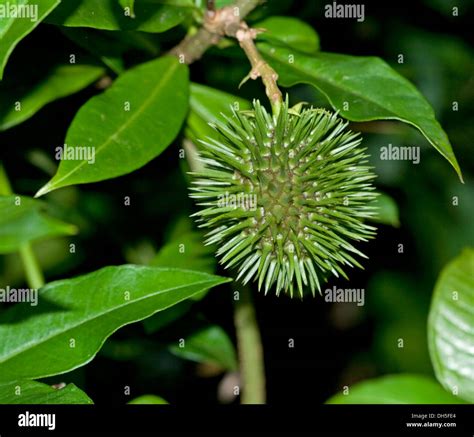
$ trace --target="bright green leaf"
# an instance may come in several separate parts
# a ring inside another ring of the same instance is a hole
[[[43,203],[37,200],[22,196],[0,196],[0,254],[12,253],[18,251],[22,245],[29,242],[52,237],[68,235],[74,235],[77,231],[76,227],[51,217],[40,211],[45,207]]]
[[[428,326],[428,334],[430,354],[437,378],[447,390],[452,391],[456,389],[461,397],[474,403],[474,248],[466,249],[443,269],[436,284],[430,310]]]
[[[421,375],[400,374],[381,377],[376,379],[361,382],[349,388],[349,394],[338,393],[325,402],[331,404],[457,404],[464,403],[461,399],[445,391],[442,386],[432,379]]]
[[[126,15],[124,10],[119,1],[113,0],[66,0],[48,17],[47,23],[71,27],[89,27],[108,30],[137,30],[147,32],[163,32],[178,25],[193,12],[194,6],[192,0],[135,0],[134,5],[135,18]]]
[[[0,0],[0,12],[2,17],[0,20],[0,80],[2,79],[5,66],[9,57],[18,43],[26,36],[35,29],[40,22],[55,8],[59,5],[60,0]],[[19,18],[15,18],[9,14],[10,9],[21,5],[25,10],[30,12],[30,17]]]
[[[122,326],[139,321],[189,298],[203,290],[227,282],[227,279],[203,273],[176,269],[168,269],[129,265],[104,268],[92,273],[71,279],[54,282],[47,285],[39,291],[39,304],[35,307],[24,304],[17,305],[0,314],[0,381],[10,381],[39,378],[63,373],[79,367],[91,361],[108,337]]]
[[[370,219],[375,222],[393,226],[394,227],[400,227],[399,214],[398,207],[394,199],[386,194],[381,193],[372,204],[378,208],[377,215]]]
[[[129,405],[138,404],[148,405],[159,404],[169,404],[167,401],[160,397],[155,395],[142,395],[128,402]]]
[[[290,48],[293,48],[303,52],[311,54],[319,50],[319,37],[315,30],[308,24],[296,18],[281,16],[272,16],[253,25],[254,28],[267,30],[257,36],[259,40],[265,40],[271,42],[276,42],[283,43]]]
[[[334,108],[340,111],[341,115],[351,121],[365,121],[385,119],[402,121],[411,125],[418,129],[430,143],[437,150],[449,161],[462,180],[461,172],[447,135],[436,120],[434,112],[430,105],[413,84],[400,75],[381,59],[376,57],[362,57],[320,52],[310,56],[282,46],[260,43],[259,47],[279,75],[279,82],[286,87],[301,83],[310,84],[324,94]]]
[[[170,348],[174,354],[183,358],[198,362],[205,362],[217,365],[224,369],[233,371],[237,369],[236,353],[233,344],[224,330],[218,326],[212,325],[198,331],[184,339],[184,346],[174,345]]]
[[[23,405],[40,404],[92,404],[93,402],[85,393],[73,384],[69,384],[62,388],[54,388],[48,385],[39,382],[28,380],[23,380],[5,384],[0,384],[0,404],[19,404]]]
[[[190,110],[187,122],[188,127],[187,134],[194,142],[200,139],[204,140],[208,136],[216,136],[216,131],[207,124],[213,122],[217,119],[223,120],[221,113],[228,115],[231,113],[231,106],[238,110],[250,109],[251,105],[247,100],[241,98],[210,87],[195,83],[191,83],[190,92]]]
[[[111,87],[102,94],[91,99],[80,109],[68,131],[65,143],[71,148],[77,149],[87,147],[95,152],[94,162],[83,160],[62,160],[55,176],[37,193],[37,197],[59,188],[71,185],[101,181],[129,173],[141,167],[160,154],[176,137],[187,113],[188,103],[188,69],[173,57],[166,56],[131,69],[119,77]]]
[[[35,80],[35,84],[25,88],[25,83],[11,83],[8,79],[0,83],[0,131],[10,128],[30,118],[44,106],[49,103],[55,100],[72,94],[86,87],[101,77],[104,73],[104,69],[97,66],[79,65],[62,65],[53,67],[43,75]],[[16,108],[20,104],[20,111]]]

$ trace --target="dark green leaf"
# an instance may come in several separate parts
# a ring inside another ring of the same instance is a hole
[[[378,212],[376,216],[371,219],[372,221],[395,227],[400,227],[398,206],[397,205],[393,198],[384,193],[380,193],[380,194],[373,203],[378,208]]]
[[[99,353],[102,356],[115,361],[128,361],[137,360],[144,355],[149,355],[151,351],[155,351],[157,349],[157,345],[156,341],[151,339],[134,337],[124,340],[118,340],[111,336],[104,344]],[[162,312],[164,313],[170,311],[177,306],[181,305],[187,301],[184,301]]]
[[[366,289],[366,295],[371,297],[367,301],[370,317],[376,320],[372,344],[373,352],[377,358],[377,367],[383,373],[401,373],[405,372],[432,375],[432,368],[428,351],[426,315],[428,311],[424,295],[418,292],[420,285],[417,281],[399,271],[382,271],[372,274]],[[400,347],[400,339],[403,339],[403,348]]]
[[[61,187],[105,180],[129,173],[141,167],[160,154],[176,137],[187,112],[188,104],[188,71],[186,66],[179,63],[177,58],[166,56],[139,66],[121,75],[110,88],[102,94],[91,99],[80,109],[68,131],[65,144],[75,149],[87,147],[95,152],[95,162],[91,163],[86,160],[62,160],[57,173],[36,195],[40,196]]]
[[[173,239],[160,249],[158,253],[150,263],[150,265],[160,267],[168,267],[188,269],[210,273],[214,273],[216,269],[216,260],[214,256],[215,247],[204,245],[204,233],[191,230]],[[205,294],[200,295],[199,298],[203,297]]]
[[[23,196],[0,196],[0,254],[4,254],[18,251],[22,245],[29,242],[51,237],[76,234],[77,230],[75,226],[63,222],[49,216],[41,212],[44,206],[42,202]]]
[[[182,317],[189,312],[192,306],[192,300],[187,300],[176,305],[164,311],[158,313],[144,320],[143,323],[145,330],[147,334],[151,334],[158,331],[174,322]],[[200,294],[191,299],[196,299],[201,296],[201,292]],[[207,290],[203,291],[207,293]]]
[[[349,388],[349,394],[339,393],[330,398],[326,403],[331,404],[459,404],[465,402],[447,392],[433,379],[421,375],[401,374],[397,374],[361,382]]]
[[[0,385],[0,404],[19,404],[23,405],[38,404],[92,404],[93,402],[85,393],[73,384],[69,384],[62,388],[54,388],[48,385],[34,381],[25,380]]]
[[[23,0],[19,2],[16,0],[0,0],[0,8],[2,8],[4,17],[0,18],[0,80],[2,79],[5,66],[9,57],[16,46],[22,39],[35,29],[38,24],[55,8],[59,5],[60,0],[42,0],[39,2],[36,0]],[[12,16],[8,16],[10,6],[17,7],[21,4],[25,11],[30,11],[30,17],[16,18]]]
[[[153,266],[170,267],[189,269],[211,273],[215,271],[216,262],[213,254],[215,249],[209,246],[205,246],[203,242],[204,236],[202,232],[190,231],[174,239],[161,248],[155,257],[149,264]]]
[[[437,378],[448,391],[457,391],[460,397],[474,403],[474,249],[470,248],[465,250],[442,270],[434,291],[430,312],[428,326],[428,333],[430,354]]]
[[[130,16],[131,18],[135,18],[135,14],[134,10],[135,0],[118,0],[120,5],[124,8],[125,14],[126,16]]]
[[[319,50],[319,37],[315,30],[308,24],[296,18],[280,16],[273,16],[255,24],[253,27],[267,30],[263,33],[258,35],[258,40],[265,40],[271,42],[276,42],[283,43],[290,48],[293,48],[303,52],[311,54]]]
[[[198,331],[184,339],[183,345],[175,345],[171,346],[171,350],[174,354],[183,358],[198,362],[208,362],[219,366],[224,369],[233,371],[237,369],[236,353],[233,344],[224,330],[218,326],[212,325]]]
[[[41,77],[37,79],[36,84],[31,88],[25,88],[23,83],[13,85],[7,80],[0,84],[0,131],[10,128],[24,121],[32,116],[47,104],[55,100],[72,94],[86,87],[101,77],[104,73],[104,69],[98,66],[86,65],[62,65],[58,66],[54,66]]]
[[[214,273],[216,269],[216,260],[214,256],[214,249],[210,246],[203,245],[204,237],[204,233],[192,229],[192,223],[187,217],[177,221],[171,233],[169,240],[159,251],[149,264],[156,267],[168,267],[188,269],[209,273]],[[192,301],[185,301],[167,310],[154,315],[143,322],[147,333],[153,333],[166,326],[185,315],[190,309],[192,305]],[[200,300],[206,295],[208,290],[205,291],[193,297],[191,300]]]
[[[0,314],[0,381],[10,381],[39,378],[67,372],[90,362],[108,337],[122,326],[141,320],[187,299],[205,289],[210,288],[228,281],[224,278],[197,272],[175,269],[168,269],[129,265],[114,267],[107,267],[92,273],[72,279],[54,282],[41,289],[39,293],[39,305],[35,307],[25,304],[20,304]]]
[[[66,36],[79,46],[93,55],[117,74],[123,73],[125,69],[124,56],[129,50],[139,50],[155,57],[159,54],[159,47],[155,40],[156,35],[139,32],[129,31],[108,31],[89,28],[82,28],[62,27],[61,30]]]
[[[147,32],[163,32],[174,27],[179,24],[193,12],[194,6],[192,0],[135,0],[134,8],[135,18],[126,15],[125,11],[118,0],[66,0],[48,17],[47,23],[71,27],[89,27],[108,30],[137,30]]]
[[[120,74],[124,72],[125,68],[124,62],[122,57],[127,48],[115,45],[113,41],[102,33],[106,32],[93,29],[79,28],[67,28],[65,27],[61,29],[64,35],[80,47],[86,50],[117,74]]]
[[[447,135],[436,120],[434,112],[430,105],[413,84],[400,75],[381,59],[376,57],[361,57],[329,53],[319,52],[310,56],[282,46],[260,43],[259,48],[278,73],[280,83],[285,86],[291,86],[300,83],[310,84],[324,94],[334,108],[340,111],[341,115],[351,121],[365,121],[385,119],[398,120],[416,127],[425,137],[451,164],[462,180],[461,172]]]

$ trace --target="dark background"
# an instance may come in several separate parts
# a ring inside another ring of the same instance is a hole
[[[377,176],[377,186],[396,200],[400,211],[400,228],[380,225],[377,238],[362,247],[369,256],[363,271],[350,271],[350,282],[331,280],[326,287],[365,288],[365,306],[325,303],[321,297],[290,300],[285,297],[255,295],[265,354],[269,403],[279,404],[298,403],[304,397],[320,404],[344,385],[383,374],[405,372],[433,375],[426,344],[426,324],[431,294],[441,268],[474,240],[474,200],[472,139],[474,135],[473,9],[471,1],[420,0],[408,2],[365,2],[365,21],[324,18],[324,1],[269,1],[248,19],[252,23],[272,14],[300,17],[319,32],[322,50],[357,55],[378,55],[417,85],[436,110],[437,117],[448,134],[464,174],[465,185],[461,185],[449,163],[412,128],[393,122],[353,124],[352,128],[363,132]],[[107,265],[140,262],[160,247],[177,220],[195,210],[187,195],[187,183],[178,158],[179,140],[158,158],[132,174],[109,181],[60,190],[48,196],[48,202],[60,216],[79,225],[82,232],[73,239],[78,248],[73,256],[67,251],[70,239],[58,239],[35,246],[50,280],[86,273]],[[75,382],[98,403],[124,403],[141,394],[154,393],[173,403],[218,403],[218,388],[224,375],[205,366],[182,360],[170,353],[166,347],[194,326],[197,313],[223,327],[234,340],[231,292],[226,286],[213,291],[183,318],[152,335],[146,335],[141,324],[129,325],[113,335],[93,362],[71,374],[50,378],[48,382]],[[18,193],[32,195],[50,178],[41,163],[51,158],[55,147],[62,144],[68,127],[79,107],[100,90],[94,87],[49,105],[27,122],[0,135],[0,156]],[[238,50],[223,50],[213,49],[191,68],[192,79],[247,98],[264,97],[260,83],[248,82],[239,90],[238,85],[250,67]],[[30,73],[72,52],[89,57],[51,25],[41,25],[14,53],[9,67],[27,82]],[[389,144],[422,146],[419,166],[405,161],[380,161],[380,147]],[[0,284],[22,284],[20,261],[14,256],[0,258]],[[326,105],[322,97],[305,85],[292,88],[291,101],[305,100],[318,105]],[[151,37],[160,51],[171,47],[183,37],[183,31],[177,29]],[[152,54],[131,48],[126,54],[129,66],[150,59]],[[452,17],[450,4],[460,7],[460,17]],[[131,207],[123,206],[123,196],[131,196]],[[451,111],[452,101],[459,101],[459,112]],[[131,397],[124,396],[125,385],[132,387]],[[398,338],[404,338],[404,349],[397,348]],[[397,55],[404,54],[404,64],[397,64]],[[453,195],[459,198],[459,206],[453,206]],[[287,346],[290,337],[295,343],[294,349]],[[398,244],[403,244],[403,253],[398,252]]]

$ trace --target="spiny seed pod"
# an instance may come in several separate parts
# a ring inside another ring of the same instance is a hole
[[[359,135],[347,129],[348,123],[327,110],[311,108],[303,109],[301,104],[289,109],[287,100],[277,116],[271,115],[255,100],[251,111],[233,111],[233,117],[224,116],[227,123],[219,122],[213,126],[219,134],[219,139],[209,138],[203,142],[200,158],[205,170],[193,174],[196,178],[191,196],[204,208],[196,214],[201,227],[212,228],[205,244],[218,244],[217,254],[226,268],[238,266],[238,277],[246,283],[253,278],[258,280],[258,289],[265,285],[265,295],[276,283],[276,295],[283,291],[293,296],[295,285],[302,298],[304,286],[308,286],[314,296],[316,288],[321,292],[320,279],[326,280],[330,274],[346,276],[343,266],[361,266],[352,255],[365,256],[352,245],[350,241],[364,241],[374,236],[375,229],[363,222],[375,214],[375,208],[370,203],[376,196],[372,182],[375,176],[371,170]]]

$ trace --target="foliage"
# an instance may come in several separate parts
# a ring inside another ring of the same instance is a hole
[[[236,0],[248,25],[255,30],[255,51],[236,41],[231,26],[211,36],[204,0],[44,0],[0,1],[0,6],[38,6],[36,19],[5,17],[0,22],[0,403],[93,403],[82,389],[90,376],[102,375],[104,387],[125,362],[135,369],[133,382],[148,387],[143,397],[115,401],[140,405],[172,403],[184,395],[199,402],[217,392],[216,382],[225,373],[263,368],[261,362],[246,363],[242,346],[249,343],[258,361],[258,332],[250,332],[250,343],[242,341],[237,323],[238,354],[231,326],[231,299],[248,327],[256,327],[250,300],[237,301],[242,283],[258,277],[254,292],[263,285],[299,295],[326,287],[365,287],[367,306],[339,314],[344,305],[335,304],[328,310],[320,296],[300,302],[257,297],[257,309],[263,321],[263,345],[276,341],[266,368],[272,385],[281,375],[276,354],[291,332],[305,337],[301,344],[323,344],[331,353],[319,353],[311,371],[291,368],[291,393],[314,383],[320,402],[345,385],[348,369],[358,368],[365,380],[330,398],[329,403],[474,403],[473,353],[473,234],[472,136],[472,49],[467,42],[471,24],[464,21],[440,35],[436,29],[405,23],[405,9],[394,20],[379,14],[354,27],[347,21],[326,20],[313,2]],[[262,199],[273,188],[252,170],[264,168],[262,156],[279,170],[292,165],[296,152],[307,184],[318,176],[326,196],[295,211],[289,206],[317,190],[307,185],[292,192],[287,170],[281,172],[277,190],[290,194],[285,205],[272,208],[290,226],[265,234],[248,213],[216,209],[215,198],[226,187],[245,192],[249,181],[258,185]],[[420,165],[404,160],[379,160],[381,145],[425,145]],[[351,255],[361,253],[349,241],[372,237],[376,225],[378,238],[366,245],[366,271],[353,270],[349,286],[332,275],[346,276],[342,266],[360,265]],[[414,2],[420,17],[430,8],[447,27],[453,17],[436,1]],[[6,302],[7,289],[33,293],[39,288],[38,304]],[[291,104],[274,105],[271,83],[284,87]],[[186,218],[197,212],[203,225],[214,229],[203,245],[205,233]],[[207,209],[198,210],[188,197],[193,177],[200,177],[194,195]],[[353,347],[339,350],[361,328],[371,332]],[[308,214],[303,230],[313,236],[300,246],[299,219]],[[241,272],[227,271],[224,278],[216,258]],[[287,400],[289,391],[273,390],[273,398]],[[181,381],[207,380],[188,389]],[[328,366],[328,355],[335,375],[321,376]],[[235,3],[230,0],[215,1],[217,9]],[[278,245],[283,230],[292,244]],[[271,244],[255,246],[262,234]],[[285,140],[295,148],[277,150]],[[352,197],[352,205],[343,205],[344,194]],[[272,101],[272,112],[265,110],[267,96]],[[362,146],[351,132],[363,133]],[[297,258],[303,250],[310,252],[311,258]],[[196,61],[189,67],[184,51]],[[262,75],[264,86],[250,80]],[[359,364],[364,358],[377,366]],[[266,150],[267,137],[275,148]],[[402,52],[406,62],[395,62]],[[307,137],[313,127],[318,137]],[[431,300],[433,282],[440,274]]]

